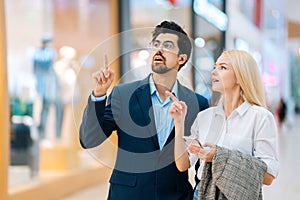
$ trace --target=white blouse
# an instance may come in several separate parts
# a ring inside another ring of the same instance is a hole
[[[226,121],[223,106],[211,107],[199,113],[198,114],[191,128],[192,135],[197,136],[199,140],[202,144],[207,143],[212,143],[222,147],[241,152],[242,153],[255,156],[265,162],[268,168],[267,172],[276,177],[277,177],[279,169],[279,163],[277,153],[277,145],[278,141],[277,134],[277,126],[273,114],[265,108],[254,105],[245,102],[236,109],[230,115]],[[195,154],[190,153],[189,157],[191,166],[195,164],[198,158]],[[201,164],[197,172],[197,176],[200,180],[201,178],[203,164]]]

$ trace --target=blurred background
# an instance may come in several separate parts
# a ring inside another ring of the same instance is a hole
[[[270,187],[263,187],[265,200],[296,199],[300,194],[300,183],[294,174],[299,163],[300,119],[299,115],[300,109],[300,4],[299,0],[108,0],[5,0],[0,3],[0,51],[1,111],[0,127],[2,131],[1,138],[1,162],[0,199],[28,200],[37,199],[62,199],[66,200],[85,199],[106,199],[111,167],[114,163],[116,148],[116,139],[114,135],[100,147],[87,151],[80,148],[78,137],[78,129],[85,104],[94,84],[90,75],[104,63],[103,55],[108,54],[109,66],[116,71],[115,84],[131,81],[145,76],[149,71],[149,62],[150,52],[149,45],[152,28],[164,20],[172,20],[183,26],[193,41],[193,53],[188,63],[180,72],[179,79],[187,86],[209,99],[212,105],[219,97],[211,91],[211,78],[210,73],[217,57],[226,49],[242,49],[248,51],[258,63],[265,89],[269,110],[277,117],[279,142],[278,149],[281,167],[279,176]]]

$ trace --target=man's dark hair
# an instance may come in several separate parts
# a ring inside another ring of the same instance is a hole
[[[178,70],[178,71],[185,65],[189,58],[191,53],[191,48],[192,48],[190,39],[189,38],[187,34],[179,25],[172,21],[164,21],[157,25],[152,33],[152,41],[154,41],[157,37],[160,34],[164,33],[168,33],[177,35],[179,39],[178,40],[179,54],[185,54],[187,55],[187,59],[185,63],[181,64]]]

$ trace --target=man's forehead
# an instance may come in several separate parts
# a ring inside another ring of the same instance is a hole
[[[156,39],[157,40],[164,41],[168,41],[166,40],[171,41],[177,42],[176,41],[178,40],[178,36],[176,34],[168,33],[162,33],[158,35]]]

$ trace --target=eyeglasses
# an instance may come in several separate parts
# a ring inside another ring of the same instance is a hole
[[[160,42],[162,41],[156,40],[155,40],[150,43],[151,47],[155,49],[159,49],[161,45],[162,44],[162,49],[168,51],[172,50],[175,46],[176,48],[175,44],[171,41],[165,41],[162,43]]]

